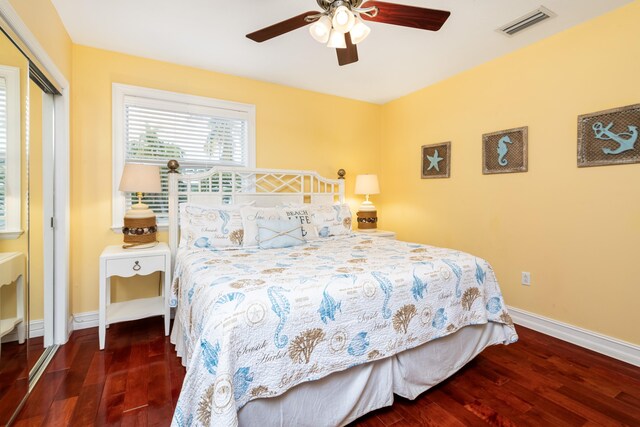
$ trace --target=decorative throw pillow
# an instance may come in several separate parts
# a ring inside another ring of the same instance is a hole
[[[188,203],[182,203],[180,206],[180,223],[181,239],[180,246],[203,248],[219,248],[238,247],[242,246],[243,238],[243,229],[239,206],[205,206]]]
[[[317,230],[311,219],[311,214],[305,205],[293,205],[290,207],[281,207],[281,214],[282,218],[295,219],[299,221],[302,228],[302,234],[306,241],[316,240],[319,238]]]
[[[347,235],[351,233],[351,228],[352,220],[350,208],[345,202],[341,204],[323,205],[310,204],[305,206],[291,206],[290,208],[306,207],[310,215],[312,223],[315,227],[320,238],[341,235]]]
[[[280,209],[276,208],[252,207],[241,207],[240,212],[244,233],[243,247],[255,247],[259,245],[257,220],[281,220]]]
[[[262,249],[282,248],[300,245],[305,243],[302,233],[302,227],[298,221],[294,219],[290,220],[269,220],[259,219],[255,222],[257,223],[259,246]]]

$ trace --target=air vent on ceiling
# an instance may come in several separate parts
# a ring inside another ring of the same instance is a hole
[[[498,32],[510,37],[523,30],[548,19],[556,16],[556,14],[543,6],[541,6],[533,11],[497,29]]]

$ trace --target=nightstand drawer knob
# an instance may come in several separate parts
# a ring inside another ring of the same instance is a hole
[[[134,271],[138,271],[142,268],[141,267],[139,263],[139,261],[135,261],[135,262],[132,268],[133,268]]]

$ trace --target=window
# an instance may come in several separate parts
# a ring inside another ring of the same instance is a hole
[[[16,238],[21,234],[20,211],[21,207],[20,186],[21,141],[20,94],[20,68],[5,66],[0,66],[0,235],[4,238]]]
[[[179,160],[181,172],[203,171],[217,165],[244,167],[255,167],[255,106],[202,97],[118,84],[113,84],[113,228],[118,229],[122,226],[124,213],[138,199],[131,193],[124,195],[117,190],[125,162],[161,165],[162,194],[144,194],[143,201],[156,213],[158,225],[168,225],[168,178],[166,164],[169,159]]]

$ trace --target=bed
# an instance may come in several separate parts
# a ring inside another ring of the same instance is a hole
[[[192,174],[170,173],[169,182],[170,245],[175,265],[172,303],[177,309],[171,339],[187,371],[172,423],[177,426],[198,425],[263,425],[328,426],[345,425],[369,411],[392,404],[394,394],[412,399],[457,371],[489,345],[515,343],[517,335],[490,265],[484,260],[459,251],[351,233],[350,212],[344,203],[344,180],[328,180],[308,171],[218,169]],[[271,246],[276,238],[293,240],[292,244]],[[287,227],[294,223],[300,224],[291,237]],[[278,212],[278,219],[267,217]]]

